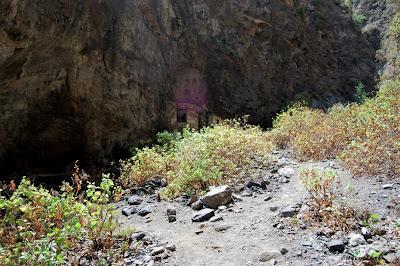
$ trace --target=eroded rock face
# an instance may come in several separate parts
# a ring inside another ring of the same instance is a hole
[[[366,0],[353,0],[353,9],[355,14],[363,16],[365,21],[362,25],[362,31],[367,40],[369,41],[376,52],[376,59],[378,63],[379,70],[379,74],[382,80],[392,79],[393,78],[400,74],[400,69],[397,62],[399,58],[398,55],[398,43],[394,36],[390,32],[390,26],[395,13],[400,11],[400,1],[393,0],[395,1],[378,0],[374,1]]]
[[[60,0],[5,0],[0,2],[0,133],[0,169],[22,169],[33,165],[48,167],[56,163],[63,164],[79,158],[94,162],[119,155],[141,139],[151,137],[156,131],[174,126],[176,93],[184,82],[190,82],[190,77],[196,74],[195,86],[206,90],[204,103],[209,111],[221,117],[249,114],[251,122],[268,125],[273,115],[292,100],[308,100],[315,106],[328,106],[333,103],[350,99],[355,83],[362,81],[371,89],[375,71],[373,50],[354,26],[345,10],[333,1],[300,1],[206,0],[192,1],[174,0],[104,0],[82,1]]]

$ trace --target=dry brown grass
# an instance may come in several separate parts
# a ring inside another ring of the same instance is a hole
[[[288,146],[293,148],[299,158],[306,160],[311,159],[318,160],[338,157],[355,175],[371,175],[384,174],[390,176],[400,175],[400,78],[385,84],[376,97],[367,100],[362,104],[352,104],[345,106],[335,106],[327,112],[316,110],[297,104],[281,114],[274,120],[274,128],[271,133],[271,138],[275,144],[283,147]]]

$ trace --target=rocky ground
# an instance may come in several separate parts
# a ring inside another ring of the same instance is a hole
[[[400,179],[388,180],[381,178],[354,178],[335,161],[311,162],[297,162],[289,152],[277,152],[277,162],[269,167],[254,163],[253,174],[240,184],[233,187],[220,187],[211,191],[200,200],[195,197],[183,196],[171,202],[157,200],[157,194],[146,194],[144,188],[134,189],[116,206],[120,215],[119,219],[123,228],[133,227],[137,230],[131,250],[137,250],[138,246],[147,247],[138,252],[127,253],[125,261],[127,265],[356,265],[376,265],[371,259],[367,259],[369,254],[379,256],[381,263],[396,265],[396,260],[400,259],[400,229],[396,228],[393,221],[400,216]],[[311,223],[305,219],[308,209],[308,195],[299,178],[300,169],[312,166],[335,169],[340,177],[344,193],[340,200],[361,213],[366,210],[375,215],[376,221],[366,221],[349,232],[331,229],[320,223]],[[165,185],[155,181],[154,187]]]

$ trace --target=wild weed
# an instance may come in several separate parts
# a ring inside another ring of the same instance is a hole
[[[349,207],[339,203],[336,199],[340,195],[340,191],[339,187],[340,183],[337,174],[332,170],[319,170],[315,168],[310,168],[308,169],[303,169],[300,173],[301,180],[304,186],[309,193],[310,197],[309,203],[311,208],[309,215],[306,215],[311,221],[321,223],[335,230],[349,231],[358,225],[356,224],[362,216],[358,214],[352,209]]]
[[[10,196],[0,196],[0,265],[54,265],[66,263],[78,263],[80,256],[87,256],[84,250],[92,252],[102,249],[109,249],[113,244],[113,232],[115,224],[113,214],[113,210],[108,203],[114,189],[113,181],[108,176],[104,175],[100,185],[88,184],[87,197],[79,196],[83,184],[77,165],[73,175],[73,185],[64,185],[61,193],[49,191],[43,188],[39,188],[31,183],[28,179],[24,178]],[[4,195],[2,187],[0,195]]]

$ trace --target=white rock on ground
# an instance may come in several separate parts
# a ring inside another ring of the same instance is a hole
[[[293,168],[289,167],[284,167],[280,169],[279,168],[278,173],[280,176],[289,177],[293,176],[295,174],[295,170]]]
[[[365,240],[363,236],[363,235],[355,233],[351,233],[349,236],[349,245],[355,247],[353,246],[358,246],[364,244],[365,244],[366,241]]]

